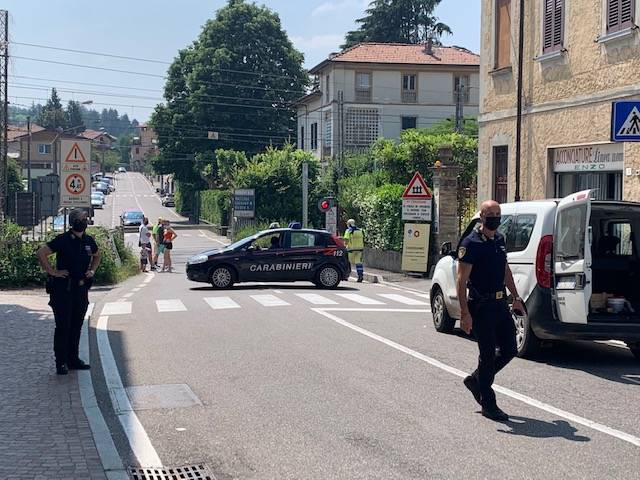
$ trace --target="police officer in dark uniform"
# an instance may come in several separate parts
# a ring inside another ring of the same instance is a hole
[[[505,237],[496,231],[501,223],[500,204],[491,200],[483,203],[481,207],[480,222],[468,236],[462,240],[458,249],[458,260],[457,291],[461,308],[460,327],[467,333],[473,332],[479,346],[479,359],[478,368],[469,376],[464,379],[464,384],[471,392],[482,408],[482,415],[493,420],[500,421],[507,421],[509,416],[496,405],[496,398],[492,386],[496,373],[506,366],[516,354],[515,326],[508,306],[505,285],[514,298],[512,309],[517,312],[524,312],[524,306],[518,294],[507,260]],[[496,356],[496,347],[500,348]],[[467,287],[470,293],[467,298]]]
[[[50,302],[55,318],[54,349],[57,375],[65,375],[70,370],[87,370],[91,367],[79,358],[79,343],[82,325],[88,306],[88,291],[92,285],[95,272],[100,262],[100,253],[94,239],[85,233],[88,224],[86,211],[75,209],[69,213],[70,229],[65,233],[59,235],[38,250],[37,254],[40,264],[48,274],[47,291],[50,295]],[[56,254],[56,269],[52,267],[47,258],[54,253]]]

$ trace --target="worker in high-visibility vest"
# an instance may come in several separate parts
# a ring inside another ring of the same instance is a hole
[[[351,264],[355,264],[358,278],[357,282],[362,282],[364,273],[363,262],[364,238],[362,230],[357,227],[354,219],[349,219],[347,223],[347,229],[345,232],[343,237],[349,252],[349,260]]]

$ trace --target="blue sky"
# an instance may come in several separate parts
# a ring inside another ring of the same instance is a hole
[[[226,0],[146,0],[138,1],[82,2],[70,0],[5,0],[3,8],[10,10],[10,39],[14,42],[37,44],[167,61],[171,61],[179,49],[184,47],[197,37],[204,22],[213,16],[216,9],[225,4]],[[56,86],[63,100],[94,101],[94,108],[100,109],[111,106],[140,120],[146,120],[155,104],[161,100],[163,78],[127,74],[59,65],[14,58],[10,65],[10,102],[17,104],[31,104],[33,98],[47,98],[49,87]],[[284,27],[297,48],[304,53],[306,66],[311,67],[323,60],[330,53],[338,50],[346,32],[354,28],[356,18],[361,17],[368,0],[263,0],[256,3],[265,5],[279,13]],[[479,52],[480,0],[443,0],[435,14],[451,27],[455,34],[443,38],[444,45],[458,45]],[[167,65],[124,60],[59,51],[21,45],[12,45],[10,55],[147,73],[160,76],[165,73]],[[107,85],[101,86],[66,83],[71,81]]]

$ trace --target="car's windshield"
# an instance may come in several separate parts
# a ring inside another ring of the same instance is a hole
[[[125,212],[124,217],[124,218],[129,219],[139,219],[143,217],[143,213],[141,212]]]

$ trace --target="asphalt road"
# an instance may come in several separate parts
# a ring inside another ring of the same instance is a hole
[[[91,325],[93,379],[101,407],[125,464],[145,466],[156,457],[167,467],[203,463],[220,479],[289,479],[560,478],[638,478],[640,462],[640,365],[626,349],[609,344],[580,343],[558,344],[534,360],[515,359],[498,377],[498,403],[513,417],[510,422],[496,423],[484,418],[459,377],[475,367],[478,347],[465,334],[445,335],[434,332],[427,293],[395,285],[343,283],[336,291],[321,291],[309,284],[247,284],[223,292],[185,280],[184,263],[190,254],[218,246],[226,240],[196,228],[178,231],[174,253],[176,272],[139,275],[104,295],[96,306]],[[152,217],[176,215],[161,206],[151,186],[139,174],[121,175],[116,194],[110,197],[111,204],[98,218],[107,223],[111,212],[137,206]],[[109,354],[116,361],[110,370]]]

